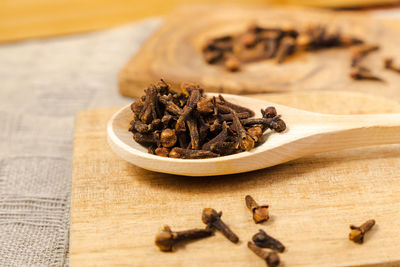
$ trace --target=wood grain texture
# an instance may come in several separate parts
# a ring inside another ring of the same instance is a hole
[[[107,108],[82,112],[77,116],[74,146],[71,224],[71,266],[205,266],[265,266],[265,263],[248,250],[246,243],[259,228],[282,241],[288,250],[280,256],[284,266],[369,266],[380,265],[395,266],[400,264],[400,231],[398,225],[400,218],[400,176],[398,167],[400,163],[400,145],[389,145],[320,154],[259,171],[229,176],[193,178],[155,173],[134,166],[122,160],[111,151],[106,142],[106,123],[118,108]],[[301,93],[256,96],[274,102],[318,112],[344,114],[388,112],[400,112],[399,104],[383,98],[367,96],[354,93],[322,92],[313,94]],[[204,207],[211,207],[224,212],[222,218],[241,238],[239,246],[231,243],[218,232],[212,237],[183,246],[173,253],[161,253],[154,244],[155,234],[165,223],[177,230],[204,226],[201,220],[201,212]],[[263,225],[255,225],[244,201],[245,194],[251,194],[261,204],[270,204],[271,219]],[[377,224],[367,236],[363,246],[348,241],[349,224],[360,224],[369,218],[375,218]]]
[[[164,25],[147,41],[143,47],[127,64],[120,73],[119,81],[120,91],[123,95],[132,96],[139,96],[145,87],[161,77],[178,85],[183,82],[192,82],[199,83],[214,91],[238,94],[271,92],[278,91],[335,90],[342,87],[348,90],[400,98],[400,91],[398,87],[400,80],[400,75],[383,69],[383,56],[392,56],[400,60],[400,41],[399,22],[378,20],[367,14],[352,13],[310,9],[286,8],[269,7],[268,9],[224,6],[208,6],[184,7],[177,10],[167,17]],[[257,21],[260,25],[271,26],[291,25],[302,28],[311,23],[321,23],[336,26],[341,29],[343,33],[360,37],[369,43],[377,43],[381,45],[381,49],[366,58],[365,63],[375,73],[387,82],[355,81],[349,77],[350,69],[350,49],[332,49],[298,55],[280,65],[271,60],[265,60],[244,65],[241,71],[236,73],[227,72],[223,67],[206,64],[202,57],[201,48],[209,38],[242,31],[253,21]]]

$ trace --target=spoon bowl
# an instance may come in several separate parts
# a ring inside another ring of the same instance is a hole
[[[224,175],[252,171],[272,166],[312,154],[329,151],[372,145],[400,143],[400,114],[352,115],[329,115],[305,111],[266,101],[237,95],[221,94],[225,99],[233,103],[250,108],[254,111],[257,117],[261,117],[260,110],[270,106],[275,106],[278,112],[286,123],[287,129],[281,133],[266,131],[264,135],[264,141],[252,150],[231,155],[213,158],[199,159],[176,159],[149,154],[147,148],[134,141],[132,135],[128,130],[133,115],[129,105],[124,107],[113,115],[108,123],[107,130],[108,142],[113,151],[123,159],[142,168],[158,172],[190,176],[201,176]],[[208,93],[207,96],[215,96],[219,94]]]

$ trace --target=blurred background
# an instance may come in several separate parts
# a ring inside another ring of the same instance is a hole
[[[236,0],[232,1],[220,0],[192,0],[188,1],[178,0],[148,0],[144,1],[130,0],[59,0],[55,1],[51,0],[2,0],[0,3],[0,42],[4,42],[15,41],[30,38],[43,37],[89,31],[107,28],[133,21],[146,17],[163,15],[177,6],[182,4],[195,3],[227,3],[232,4],[236,3],[247,4],[268,5],[272,4],[277,5],[298,5],[329,8],[342,8],[346,9],[351,8],[389,8],[399,6],[400,0],[284,0]]]

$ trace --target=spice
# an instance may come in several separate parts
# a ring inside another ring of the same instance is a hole
[[[129,129],[133,134],[133,140],[149,148],[149,153],[159,156],[186,159],[199,159],[229,155],[250,150],[263,141],[263,135],[265,131],[270,130],[280,133],[286,129],[286,125],[274,107],[269,107],[260,111],[263,118],[251,118],[256,114],[250,109],[227,101],[223,96],[213,97],[207,97],[200,86],[193,84],[182,84],[180,94],[174,90],[162,79],[158,84],[152,85],[146,90],[146,94],[131,104],[133,116]]]
[[[192,240],[207,237],[212,235],[214,233],[208,229],[192,229],[184,231],[173,232],[168,225],[165,225],[163,229],[156,235],[155,243],[161,251],[167,252],[168,251],[172,251],[174,245],[181,241]]]
[[[259,206],[255,200],[249,195],[248,194],[245,198],[246,205],[249,210],[252,211],[253,217],[253,221],[254,219],[255,223],[260,223],[268,220],[269,218],[269,214],[268,210],[269,206],[267,205]]]
[[[169,153],[169,149],[164,147],[159,147],[154,150],[154,154],[159,156],[168,157]]]
[[[258,246],[264,248],[269,248],[277,251],[282,253],[285,249],[284,245],[279,241],[272,237],[266,234],[266,232],[261,229],[259,229],[259,232],[255,234],[252,238],[253,242]]]
[[[177,136],[176,135],[175,130],[167,128],[161,132],[160,140],[162,145],[167,148],[172,147],[174,146],[177,140]]]
[[[366,80],[379,81],[383,81],[381,78],[373,74],[368,68],[362,67],[354,67],[356,68],[352,68],[352,70],[350,74],[350,77],[355,80]]]
[[[356,46],[352,47],[352,55],[351,66],[352,68],[350,73],[350,77],[355,80],[366,80],[383,81],[382,79],[372,73],[369,68],[365,67],[361,65],[362,60],[370,53],[379,49],[379,45],[358,45],[360,46]]]
[[[295,45],[296,43],[294,38],[290,37],[284,37],[281,41],[280,47],[279,48],[277,52],[276,59],[277,57],[277,63],[282,63],[288,56],[292,55],[295,51]]]
[[[214,228],[221,232],[224,235],[232,242],[234,243],[238,243],[239,239],[237,235],[221,220],[222,212],[222,211],[218,213],[214,209],[210,208],[205,208],[202,213],[202,220],[208,227],[209,228],[213,229]]]
[[[359,66],[361,61],[369,54],[374,51],[377,51],[380,47],[377,45],[359,45],[361,46],[356,46],[352,47],[352,61],[351,65],[352,67]]]
[[[398,67],[394,66],[394,59],[392,58],[388,58],[384,59],[384,68],[387,69],[392,70],[396,72],[400,73],[400,67]]]
[[[233,72],[239,70],[240,66],[240,63],[238,59],[234,57],[230,57],[232,58],[228,58],[225,62],[225,66],[227,70]]]
[[[207,40],[202,50],[205,61],[210,64],[224,65],[227,71],[233,72],[238,71],[243,63],[259,61],[259,60],[275,58],[278,63],[282,63],[291,55],[302,52],[308,52],[335,47],[347,47],[362,44],[363,41],[352,36],[347,36],[343,35],[337,30],[333,31],[325,25],[318,25],[314,24],[302,29],[295,29],[292,27],[274,27],[276,28],[262,27],[253,23],[245,31],[234,34],[227,35]],[[371,51],[364,51],[366,55]]]
[[[261,111],[263,118],[273,118],[277,116],[277,112],[275,107],[269,106],[271,107],[267,107],[265,110],[261,109]]]
[[[280,260],[278,254],[275,252],[266,251],[259,247],[255,244],[253,242],[249,241],[248,244],[248,248],[251,250],[258,256],[266,261],[268,267],[274,267],[279,265],[280,264]]]
[[[358,243],[362,244],[364,240],[364,236],[375,224],[375,220],[371,219],[370,219],[358,227],[353,225],[349,225],[351,230],[349,234],[349,239],[357,243]]]

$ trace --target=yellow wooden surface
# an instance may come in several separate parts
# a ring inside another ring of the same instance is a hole
[[[71,266],[266,266],[264,262],[254,255],[246,246],[247,241],[261,228],[271,235],[281,240],[287,249],[281,256],[282,266],[394,266],[400,266],[400,231],[398,225],[400,218],[400,178],[398,168],[400,161],[399,145],[371,147],[315,155],[259,171],[221,177],[186,177],[156,173],[139,168],[124,161],[115,155],[108,146],[106,140],[106,122],[118,108],[105,108],[80,113],[76,121],[73,167],[70,258]],[[344,114],[392,112],[400,112],[400,104],[387,99],[354,93],[323,92],[255,96],[274,102],[317,112]],[[212,207],[223,212],[222,218],[238,235],[241,242],[235,246],[219,233],[207,239],[187,244],[173,253],[161,253],[154,244],[155,233],[165,224],[169,224],[173,230],[181,230],[193,227],[205,227],[201,220],[201,212],[204,207]],[[262,204],[269,204],[271,219],[264,224],[255,225],[244,201],[245,194],[251,194]],[[364,245],[356,244],[348,240],[349,224],[359,224],[373,217],[378,224],[367,235]]]
[[[377,3],[379,4],[399,2],[399,0],[327,0],[323,1],[311,0],[237,0],[230,1],[226,0],[191,0],[187,1],[181,0],[148,0],[144,1],[138,0],[26,0],[2,0],[0,3],[0,42],[7,42],[30,38],[44,37],[58,35],[89,31],[107,28],[146,17],[162,15],[181,4],[194,3],[226,3],[277,4],[301,4],[326,7],[354,6],[364,6]]]

